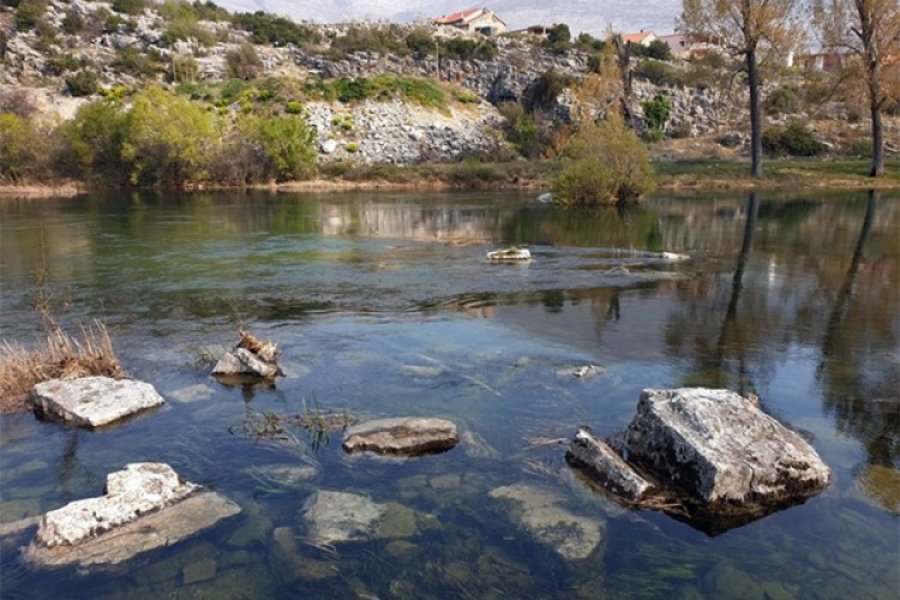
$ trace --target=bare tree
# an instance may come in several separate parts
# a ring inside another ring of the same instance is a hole
[[[861,68],[867,91],[871,119],[872,141],[872,165],[869,176],[876,177],[884,174],[884,159],[882,111],[891,100],[896,100],[898,73],[900,67],[887,65],[889,61],[896,61],[900,50],[900,6],[896,0],[813,0],[813,16],[817,29],[821,33],[825,48],[834,51],[849,51],[858,58],[849,68]],[[893,87],[884,78],[893,79]],[[885,73],[886,65],[890,70]]]
[[[701,34],[711,36],[727,51],[741,60],[743,71],[746,75],[749,92],[749,103],[751,138],[751,176],[757,178],[762,176],[762,157],[760,91],[761,80],[759,66],[764,61],[787,56],[801,36],[794,20],[799,0],[683,0],[683,11],[679,28],[684,34]]]

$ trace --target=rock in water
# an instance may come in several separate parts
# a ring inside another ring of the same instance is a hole
[[[92,376],[67,379],[55,379],[36,384],[31,396],[31,402],[37,412],[64,420],[79,426],[92,428],[104,426],[135,413],[164,404],[164,400],[149,383],[130,380],[118,380],[101,376]]]
[[[277,364],[277,345],[270,341],[261,341],[245,331],[241,331],[239,341],[236,347],[221,358],[213,368],[213,374],[221,376],[247,376],[270,379],[283,374]]]
[[[323,545],[341,542],[365,540],[373,536],[379,521],[385,512],[385,507],[364,496],[348,493],[321,490],[312,495],[302,510],[303,516],[308,526],[309,538],[313,543]]]
[[[798,434],[786,428],[746,399],[731,391],[700,388],[684,388],[668,390],[643,390],[636,413],[625,434],[624,449],[628,459],[667,485],[679,489],[706,506],[710,510],[726,513],[745,513],[758,509],[763,511],[800,501],[823,490],[830,482],[831,472],[812,447]]]
[[[348,428],[342,446],[347,452],[370,451],[384,454],[413,455],[444,451],[454,447],[458,441],[457,429],[454,423],[443,419],[406,417],[373,420]]]
[[[633,503],[639,502],[654,490],[654,486],[640,475],[605,443],[585,428],[581,428],[572,441],[566,455],[567,460],[572,464],[585,470],[605,488],[615,495]]]
[[[505,249],[496,250],[487,252],[486,257],[487,260],[495,262],[523,262],[530,261],[532,257],[530,250],[513,246]]]
[[[581,560],[590,556],[602,541],[603,525],[601,521],[583,516],[575,515],[562,506],[562,500],[555,492],[524,483],[494,488],[489,494],[493,498],[510,501],[517,505],[517,510],[513,512],[513,517],[536,539],[553,547],[555,551],[568,560]]]
[[[42,518],[34,538],[24,552],[25,560],[42,566],[113,564],[125,561],[139,553],[173,544],[240,512],[240,507],[227,499],[191,483],[182,481],[170,466],[160,463],[133,463],[107,477],[107,495],[76,501],[48,513]]]

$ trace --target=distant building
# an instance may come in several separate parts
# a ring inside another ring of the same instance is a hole
[[[510,33],[530,36],[541,39],[546,39],[553,26],[537,25],[533,25],[526,28],[510,32]]]
[[[660,36],[658,39],[668,45],[673,56],[685,59],[690,58],[694,56],[721,49],[721,46],[713,36],[707,35],[694,34],[692,35],[674,35]]]
[[[626,33],[621,35],[623,42],[641,45],[647,47],[654,41],[658,39],[656,35],[651,32],[642,29],[637,33]]]
[[[836,52],[824,52],[801,56],[798,61],[803,68],[810,70],[830,72],[840,71],[845,67],[849,57],[848,54]]]
[[[480,33],[488,36],[492,36],[504,33],[507,29],[507,24],[492,11],[486,8],[477,8],[475,9],[470,9],[439,17],[434,19],[435,25],[451,27],[475,33]]]

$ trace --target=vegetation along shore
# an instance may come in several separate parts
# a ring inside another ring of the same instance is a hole
[[[765,39],[747,39],[705,2],[685,3],[680,35],[659,38],[649,33],[574,34],[566,24],[489,36],[437,22],[316,25],[262,13],[232,13],[209,2],[122,0],[113,1],[7,0],[0,9],[0,194],[30,196],[100,188],[197,188],[273,186],[282,189],[368,189],[519,188],[554,189],[556,199],[571,204],[630,201],[652,189],[719,189],[821,187],[897,187],[900,128],[896,58],[896,7],[878,5],[874,21],[820,5],[801,15],[789,1],[755,25]],[[841,20],[870,28],[849,39],[833,23]]]

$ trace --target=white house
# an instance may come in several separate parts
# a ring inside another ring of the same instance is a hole
[[[504,33],[507,29],[506,23],[501,19],[492,11],[486,8],[477,8],[475,9],[470,9],[439,17],[434,19],[435,24],[441,26],[453,27],[471,32],[481,33],[488,36],[492,36]]]

